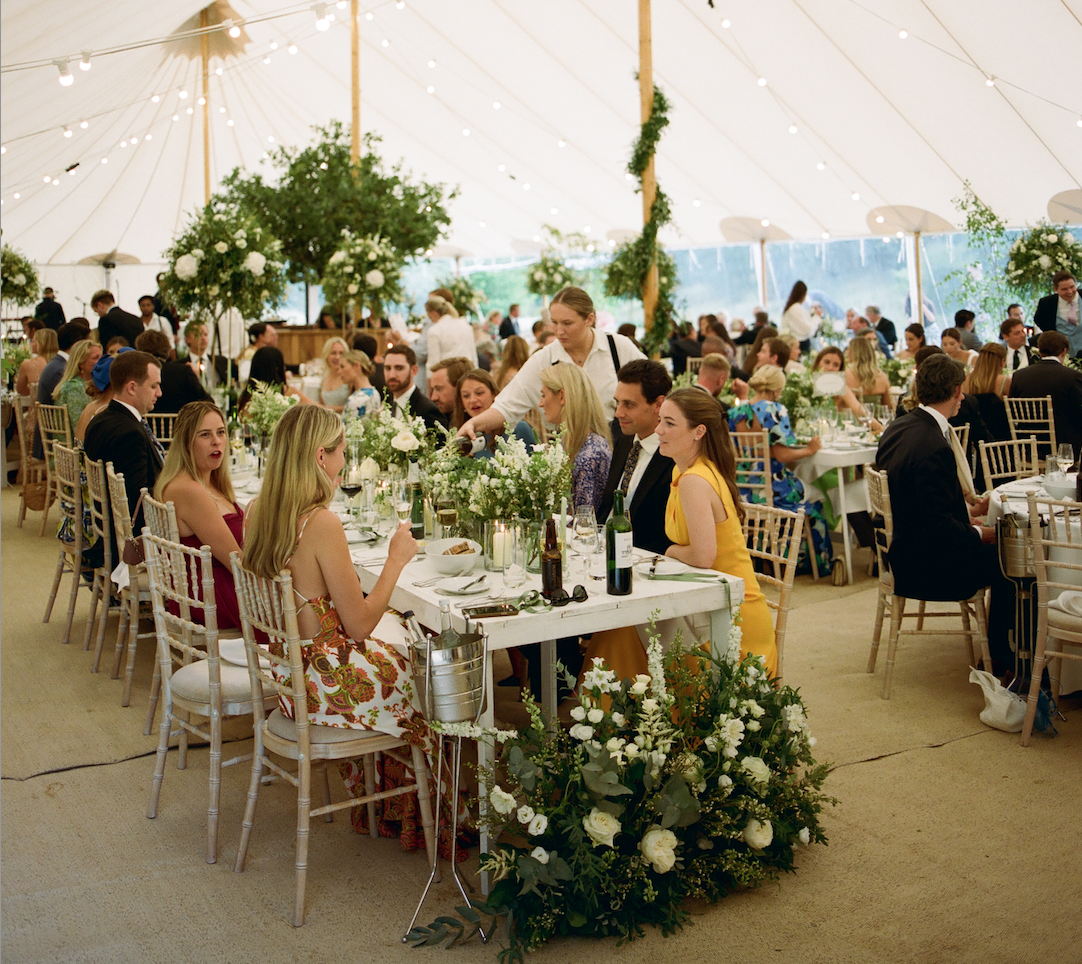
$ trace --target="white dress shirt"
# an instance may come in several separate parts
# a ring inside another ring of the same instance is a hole
[[[1006,348],[1007,353],[1006,364],[1006,371],[1008,375],[1015,371],[1028,367],[1030,363],[1028,348],[1024,345],[1017,349]],[[1016,368],[1014,361],[1016,353],[1019,361]]]
[[[655,432],[645,438],[636,438],[642,450],[628,486],[627,494],[625,500],[625,505],[631,504],[639,484],[653,455],[657,452],[660,440]]]
[[[477,362],[476,343],[470,323],[462,318],[457,318],[450,315],[444,315],[427,330],[427,350],[426,373],[431,375],[436,364],[447,358],[464,357],[476,368]]]

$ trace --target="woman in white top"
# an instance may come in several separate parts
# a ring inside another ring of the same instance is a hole
[[[967,371],[971,369],[978,356],[978,352],[967,349],[963,346],[961,332],[956,328],[951,327],[943,330],[941,337],[941,345],[944,352],[954,360],[964,365]]]
[[[614,394],[617,383],[617,370],[628,362],[646,357],[629,339],[619,334],[598,333],[595,328],[595,313],[592,299],[582,288],[566,287],[556,294],[550,305],[550,316],[555,332],[555,339],[533,353],[507,387],[500,392],[491,408],[465,422],[457,433],[474,438],[478,432],[498,432],[505,423],[515,425],[531,409],[537,406],[541,393],[540,371],[556,363],[576,364],[589,377],[601,400],[607,420],[611,420],[615,412]]]
[[[435,365],[447,358],[463,357],[469,361],[471,367],[477,367],[477,349],[472,327],[467,320],[459,317],[455,308],[441,296],[432,296],[425,304],[426,313],[431,322],[427,332],[427,350],[426,371],[428,376],[432,375]]]
[[[791,334],[801,346],[801,350],[807,352],[810,347],[810,338],[814,333],[815,327],[810,315],[804,307],[803,303],[807,296],[807,285],[802,281],[798,280],[794,285],[786,304],[779,328],[779,334]]]

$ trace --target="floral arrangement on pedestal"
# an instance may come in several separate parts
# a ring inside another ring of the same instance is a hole
[[[286,396],[278,387],[253,379],[248,402],[240,416],[240,420],[246,423],[258,432],[260,436],[269,437],[286,411],[298,402],[297,396]]]
[[[359,446],[360,452],[365,459],[371,459],[383,473],[393,466],[407,468],[410,462],[417,462],[430,451],[432,440],[428,433],[423,419],[403,413],[393,415],[390,406],[385,405],[377,412],[360,419],[348,419],[346,423],[346,436],[348,441]]]
[[[284,265],[280,258],[281,244],[256,223],[252,217],[218,199],[212,199],[164,254],[168,266],[160,283],[164,300],[176,306],[181,312],[216,321],[231,309],[237,309],[245,319],[261,318],[266,309],[280,304],[285,291]]]
[[[1005,275],[1009,287],[1022,296],[1036,300],[1051,293],[1051,278],[1057,272],[1063,270],[1071,272],[1076,278],[1082,277],[1082,246],[1065,225],[1052,224],[1043,220],[1011,244]]]
[[[569,267],[556,249],[548,249],[542,253],[538,262],[527,267],[526,288],[533,294],[549,298],[568,285],[581,285],[582,279],[580,273]]]
[[[487,294],[481,289],[474,286],[467,275],[453,275],[448,277],[437,280],[434,287],[438,288],[442,287],[448,289],[453,295],[453,303],[460,313],[467,313],[481,318],[481,306],[489,300]]]
[[[832,401],[816,393],[812,373],[807,367],[803,371],[786,373],[785,386],[778,398],[779,402],[785,406],[789,414],[791,427],[796,435],[803,436],[810,434],[808,420],[812,415],[814,409]]]
[[[689,897],[715,902],[734,889],[751,887],[794,870],[800,848],[827,840],[819,822],[822,808],[835,802],[821,792],[829,767],[815,762],[804,706],[797,691],[770,683],[760,657],[739,658],[740,626],[734,625],[726,651],[716,658],[677,643],[664,655],[656,635],[648,646],[648,673],[623,682],[597,663],[586,673],[570,731],[546,723],[537,706],[527,699],[531,725],[523,732],[482,731],[468,724],[443,725],[445,732],[498,740],[505,744],[495,771],[481,771],[480,784],[488,802],[487,826],[498,842],[479,862],[496,880],[488,901],[410,932],[409,941],[429,946],[461,940],[486,914],[501,922],[508,945],[500,960],[517,961],[556,935],[637,937],[649,923],[670,934],[688,920],[681,903]]]
[[[20,251],[4,243],[0,249],[0,300],[16,307],[32,304],[39,297],[39,281],[33,264]]]
[[[378,236],[356,236],[347,229],[342,229],[342,243],[329,259],[321,281],[325,299],[340,310],[347,311],[354,309],[359,317],[367,305],[374,320],[382,316],[383,305],[402,300],[401,276],[402,256],[389,241]]]
[[[532,450],[521,440],[511,435],[500,438],[493,459],[485,460],[470,490],[468,509],[473,518],[492,520],[520,517],[535,520],[555,511],[562,497],[569,497],[571,490],[571,463],[558,437],[543,444],[533,445]]]

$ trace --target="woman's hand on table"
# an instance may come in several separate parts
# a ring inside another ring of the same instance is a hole
[[[412,527],[409,521],[401,522],[391,537],[388,547],[388,555],[387,564],[401,569],[415,556],[419,548],[417,541],[412,536]]]

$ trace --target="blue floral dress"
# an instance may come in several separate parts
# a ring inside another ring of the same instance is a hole
[[[612,455],[612,451],[608,442],[596,433],[590,433],[575,457],[572,467],[572,490],[574,506],[590,505],[598,511],[608,475]]]
[[[803,483],[785,464],[772,457],[771,466],[774,505],[792,511],[803,508],[811,529],[817,568],[820,574],[830,574],[833,556],[828,526],[824,517],[821,502],[806,502]],[[784,405],[778,402],[764,400],[755,403],[743,402],[733,407],[728,414],[729,430],[736,430],[740,422],[747,422],[746,431],[756,419],[761,427],[768,432],[771,445],[779,444],[796,448],[800,445],[792,432],[788,412]],[[797,572],[805,573],[810,572],[806,543],[802,541]],[[746,502],[763,501],[761,496],[754,498],[751,490],[741,489],[741,496]]]

